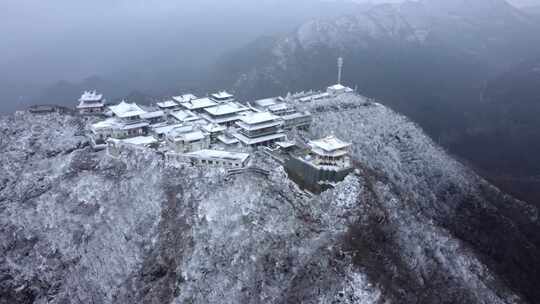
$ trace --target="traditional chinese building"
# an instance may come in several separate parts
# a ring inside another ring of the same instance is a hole
[[[237,132],[232,134],[244,145],[249,146],[266,146],[277,141],[283,140],[286,136],[281,127],[283,123],[278,117],[268,112],[262,112],[258,113],[253,113],[241,116],[239,121],[236,124],[239,128]]]
[[[91,142],[95,149],[100,149],[104,147],[106,140],[110,138],[119,139],[123,139],[132,137],[145,136],[147,133],[150,123],[142,118],[148,113],[134,103],[129,103],[122,101],[119,105],[109,106],[109,108],[114,116],[105,120],[92,124],[90,127],[90,136]]]
[[[333,136],[329,136],[322,139],[310,141],[308,145],[312,148],[308,159],[311,164],[317,167],[331,170],[334,169],[338,170],[351,167],[350,150],[351,144],[343,141]]]
[[[327,92],[310,92],[308,93],[303,93],[295,95],[294,99],[302,103],[312,102],[329,98],[331,95]]]
[[[351,144],[343,141],[333,136],[328,137],[316,140],[313,140],[308,143],[309,150],[307,153],[291,154],[285,164],[285,168],[290,178],[297,182],[300,186],[314,192],[321,192],[333,187],[337,183],[344,180],[353,170],[350,154]]]
[[[142,119],[152,125],[161,123],[165,122],[166,118],[166,116],[164,112],[160,110],[161,111],[155,111],[144,113],[140,115],[141,119]]]
[[[254,107],[260,111],[267,111],[269,107],[280,104],[284,103],[286,101],[281,97],[270,97],[272,98],[267,98],[256,100],[251,103]]]
[[[165,124],[160,124],[151,126],[150,129],[150,134],[151,134],[155,137],[160,140],[164,140],[165,139],[167,134],[174,129],[184,126],[181,124],[171,124],[163,123]]]
[[[198,99],[196,98],[198,97],[192,94],[183,94],[185,95],[175,96],[171,98],[178,103],[178,104],[190,102],[192,100]]]
[[[197,165],[220,166],[220,167],[237,168],[245,167],[249,161],[250,155],[246,153],[233,152],[225,151],[204,149],[206,150],[203,150],[187,153],[182,156],[188,159],[192,164]]]
[[[110,106],[109,107],[114,117],[118,118],[124,122],[138,121],[142,120],[141,115],[147,113],[135,103],[129,103],[123,100],[119,104]]]
[[[177,121],[183,123],[187,123],[197,121],[202,119],[196,114],[191,111],[187,110],[179,110],[177,111],[171,112],[170,115],[172,117]]]
[[[346,93],[350,93],[354,92],[354,90],[341,84],[338,84],[330,86],[327,89],[327,93],[331,96],[335,96],[340,95]]]
[[[82,95],[79,100],[79,104],[77,107],[78,112],[85,115],[92,114],[100,114],[104,113],[105,107],[105,103],[102,94],[98,94],[95,90],[93,91],[85,91]]]
[[[214,143],[218,141],[218,137],[224,134],[224,132],[228,129],[225,126],[213,123],[209,123],[202,126],[201,129],[205,132],[209,134],[211,139],[211,142]]]
[[[239,140],[235,137],[231,135],[227,132],[226,132],[223,134],[218,136],[217,138],[218,142],[225,146],[225,147],[232,148],[238,146],[239,142]]]
[[[174,111],[180,109],[180,104],[177,102],[173,100],[165,100],[167,101],[159,102],[156,104],[159,109],[163,111],[168,112]]]
[[[204,114],[202,114],[202,117],[211,123],[216,124],[227,126],[232,126],[236,121],[240,120],[242,113],[250,112],[250,109],[238,103],[234,102],[226,102],[212,107],[208,107],[204,109]]]
[[[147,130],[149,123],[142,121],[126,123],[116,118],[109,118],[91,125],[90,128],[90,137],[92,146],[96,149],[103,149],[108,138],[123,139],[133,137],[144,136],[147,134]]]
[[[225,91],[220,91],[222,92],[215,93],[210,96],[212,99],[220,103],[231,102],[235,101],[234,100],[234,95],[231,94]]]
[[[207,149],[210,147],[210,136],[207,134],[197,129],[192,126],[184,126],[171,130],[166,136],[166,140],[170,148],[172,148],[175,152],[180,153],[187,153],[200,150]]]
[[[213,107],[218,105],[219,104],[215,101],[207,97],[202,98],[194,99],[184,102],[180,103],[180,104],[183,109],[199,113],[203,112],[205,108]]]
[[[296,128],[299,129],[309,129],[312,123],[312,117],[311,113],[305,111],[301,112],[297,110],[294,106],[290,104],[280,97],[274,97],[265,99],[257,100],[253,102],[253,106],[257,111],[264,112],[269,112],[275,115],[280,117],[283,121],[283,128],[288,130]]]

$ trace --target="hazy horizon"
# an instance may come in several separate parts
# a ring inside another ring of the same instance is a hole
[[[292,2],[280,0],[253,1],[243,0],[222,1],[208,0],[199,1],[195,4],[180,4],[176,1],[138,0],[125,0],[81,2],[61,0],[52,5],[48,2],[33,0],[7,0],[0,2],[0,17],[3,25],[0,29],[0,34],[6,39],[0,48],[0,68],[4,71],[9,71],[9,77],[1,77],[12,81],[67,80],[78,81],[88,76],[128,70],[133,66],[149,65],[162,69],[162,57],[174,59],[176,53],[180,56],[186,54],[192,56],[187,60],[180,60],[189,65],[205,62],[226,50],[246,43],[260,35],[290,30],[291,24],[299,23],[307,17],[322,15],[307,6],[308,0],[299,0]],[[313,12],[301,13],[302,5]],[[149,58],[148,54],[160,54],[159,58]],[[283,3],[288,5],[292,11],[288,12]]]
[[[0,49],[0,68],[5,72],[0,81],[50,83],[58,80],[79,81],[89,76],[129,71],[133,66],[163,68],[162,57],[175,59],[175,53],[191,55],[189,60],[177,60],[190,66],[205,62],[220,55],[223,51],[250,41],[263,33],[268,34],[290,30],[293,25],[312,16],[317,17],[324,14],[308,7],[315,1],[303,0],[290,1],[276,0],[254,1],[242,0],[221,1],[209,0],[198,1],[193,5],[174,1],[140,0],[130,1],[124,0],[84,2],[61,0],[52,5],[48,2],[33,0],[5,0],[0,3],[1,33],[5,40]],[[372,3],[401,2],[398,0],[355,0],[355,2]],[[540,0],[514,0],[513,3],[540,3]],[[148,54],[160,54],[159,58],[149,58]],[[314,11],[301,14],[303,8]]]

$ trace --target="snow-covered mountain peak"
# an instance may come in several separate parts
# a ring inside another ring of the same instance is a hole
[[[440,298],[463,303],[525,303],[535,285],[535,260],[539,249],[537,209],[505,195],[449,156],[406,118],[377,103],[350,94],[342,97],[302,105],[314,114],[314,129],[298,136],[313,137],[325,135],[331,130],[339,137],[352,142],[356,171],[332,190],[313,196],[302,191],[274,161],[256,153],[256,161],[272,172],[268,177],[249,172],[229,179],[223,170],[185,166],[170,166],[155,152],[122,153],[118,158],[90,150],[80,132],[85,125],[81,118],[58,114],[38,116],[26,113],[0,118],[0,169],[6,173],[0,180],[0,237],[2,282],[0,292],[9,303],[83,303],[91,301],[102,303],[325,303],[436,302]],[[516,258],[496,260],[501,255]]]

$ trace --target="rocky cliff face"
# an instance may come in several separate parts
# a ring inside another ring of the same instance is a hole
[[[533,303],[539,299],[538,284],[539,223],[537,209],[505,195],[447,155],[407,119],[378,104],[367,104],[357,96],[344,96],[333,100],[307,106],[315,115],[314,129],[309,133],[297,136],[320,136],[334,130],[337,136],[353,142],[357,171],[332,190],[311,198],[295,186],[277,164],[261,155],[254,156],[257,164],[272,171],[268,178],[251,172],[231,178],[222,170],[167,165],[156,154],[127,152],[116,158],[88,149],[84,138],[79,135],[85,123],[79,118],[54,114],[42,116],[20,113],[0,119],[1,144],[0,219],[0,303]]]

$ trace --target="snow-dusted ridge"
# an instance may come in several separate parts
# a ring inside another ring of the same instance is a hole
[[[410,121],[379,104],[362,102],[357,95],[348,95],[307,105],[314,115],[313,133],[298,136],[326,135],[330,129],[339,137],[351,142],[358,170],[334,189],[312,197],[306,195],[289,179],[279,165],[261,155],[255,155],[256,165],[271,171],[269,177],[248,173],[228,178],[223,170],[182,166],[168,166],[156,153],[125,152],[116,159],[103,152],[93,152],[80,134],[84,124],[80,117],[58,114],[34,115],[24,112],[0,118],[0,245],[0,295],[9,303],[443,303],[532,303],[539,249],[538,210],[506,196],[450,157]]]

